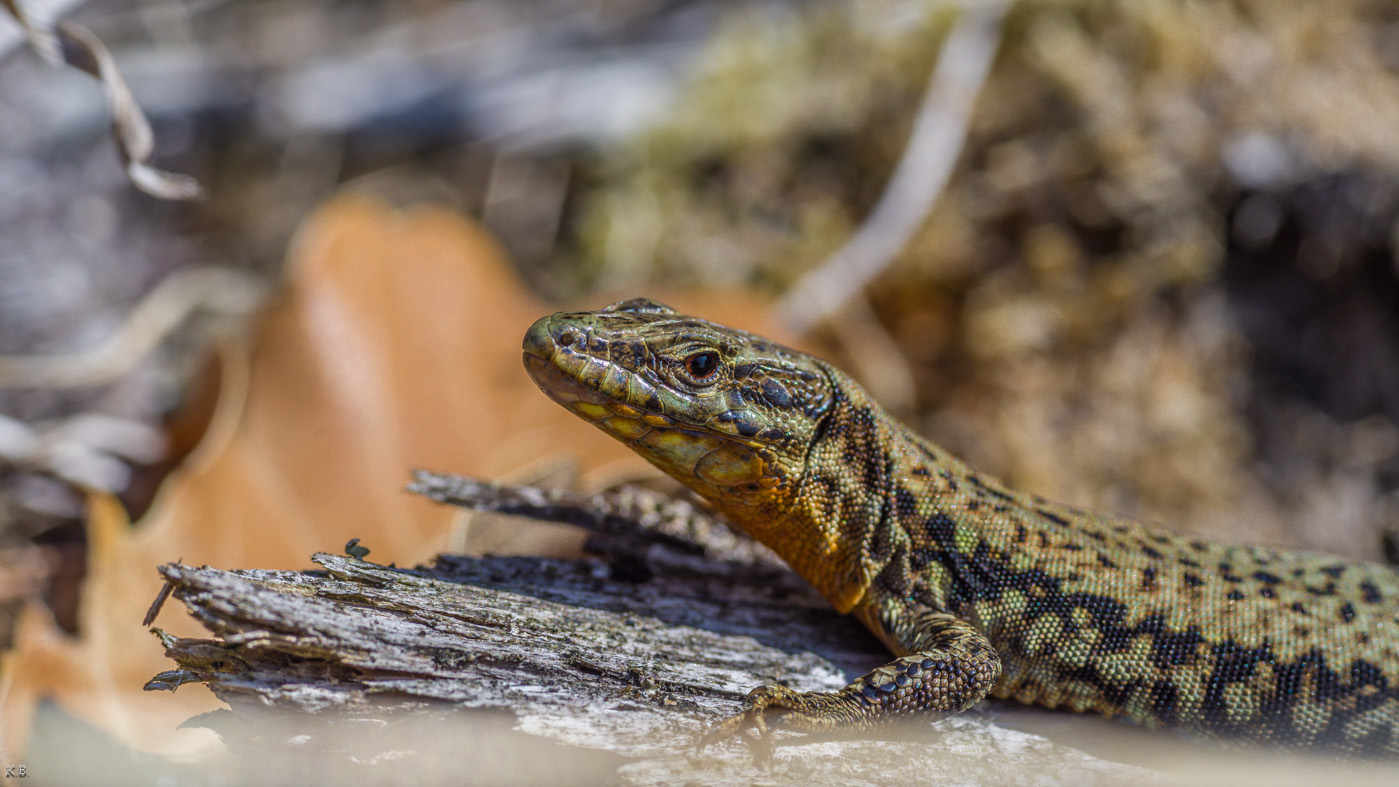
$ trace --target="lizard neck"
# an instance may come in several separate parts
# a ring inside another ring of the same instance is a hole
[[[891,550],[890,538],[899,535],[890,531],[891,447],[905,432],[890,420],[857,384],[833,367],[823,365],[835,392],[831,407],[808,450],[804,470],[790,500],[780,511],[768,510],[756,517],[754,511],[725,512],[753,537],[770,547],[843,614],[861,604],[871,583],[888,562]]]

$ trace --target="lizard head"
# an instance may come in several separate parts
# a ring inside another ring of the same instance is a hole
[[[832,402],[831,382],[821,361],[752,334],[680,314],[654,301],[633,298],[594,312],[564,312],[541,318],[530,327],[523,341],[525,367],[538,386],[556,402],[610,434],[735,518],[760,516],[782,508],[800,482],[809,449]]]

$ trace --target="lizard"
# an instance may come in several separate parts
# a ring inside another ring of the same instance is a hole
[[[987,696],[1177,729],[1193,737],[1292,748],[1316,748],[1346,756],[1399,757],[1399,569],[1326,555],[1188,538],[1129,519],[1096,514],[1018,491],[972,467],[887,415],[856,382],[832,364],[761,337],[686,315],[641,297],[596,311],[562,312],[538,319],[523,337],[523,365],[548,397],[608,433],[695,492],[740,529],[772,549],[840,612],[853,615],[890,649],[896,658],[834,692],[802,692],[770,683],[748,693],[745,709],[721,722],[699,740],[699,749],[730,737],[755,735],[759,758],[771,756],[774,729],[856,734],[892,720],[941,718],[963,711]]]

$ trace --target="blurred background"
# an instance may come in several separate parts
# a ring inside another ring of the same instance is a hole
[[[519,384],[517,340],[532,319],[557,307],[599,307],[621,296],[674,294],[690,312],[759,327],[837,361],[920,432],[1009,483],[1072,504],[1144,518],[1211,537],[1298,546],[1378,561],[1399,511],[1399,6],[1377,0],[1110,1],[664,0],[28,0],[36,18],[61,10],[104,43],[154,130],[154,165],[198,179],[204,199],[166,202],[143,194],[125,178],[101,82],[41,59],[0,4],[0,642],[15,653],[95,654],[83,621],[95,574],[91,505],[114,494],[136,524],[111,524],[113,540],[140,533],[148,508],[205,448],[238,369],[252,368],[235,413],[252,412],[288,322],[312,327],[298,340],[332,390],[384,386],[443,415],[458,394]],[[500,276],[462,283],[472,302],[337,313],[389,344],[413,333],[431,350],[450,344],[469,373],[448,387],[432,362],[364,368],[295,304],[334,301],[353,262],[297,263],[297,252],[332,261],[374,242],[375,283],[357,304],[438,287],[437,273],[390,285],[392,273],[433,255],[432,232],[482,244]],[[228,567],[300,567],[309,552],[256,529],[173,515],[169,527],[221,533],[182,553],[178,541],[123,555],[139,584],[139,609],[117,615],[159,669],[159,648],[137,621],[159,585],[153,565],[182,557]],[[519,411],[520,431],[500,433],[433,468],[537,481],[541,464],[609,451],[584,424],[494,463],[471,464],[538,422]],[[7,745],[28,739],[34,701],[75,676],[29,677],[9,660]],[[332,456],[277,454],[294,430],[273,434],[245,462],[274,477]],[[402,207],[440,205],[472,224],[386,229]],[[344,540],[343,522],[297,513],[292,527],[325,550]],[[371,403],[343,418],[312,400],[326,431],[360,432]],[[368,477],[397,496],[416,453]],[[528,392],[459,418],[510,422]],[[76,694],[69,711],[102,725]],[[428,548],[374,556],[427,559]],[[511,349],[485,355],[487,333]],[[201,498],[222,516],[240,505]],[[428,440],[376,430],[378,441]],[[345,192],[373,198],[344,209]],[[865,227],[865,245],[840,252]]]

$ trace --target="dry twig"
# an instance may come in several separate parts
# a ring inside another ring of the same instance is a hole
[[[252,310],[261,302],[265,289],[245,274],[218,268],[203,267],[181,269],[167,277],[138,304],[121,328],[105,343],[84,351],[56,356],[0,356],[0,388],[71,388],[101,385],[116,379],[147,353],[197,308],[241,314]]]
[[[846,245],[802,279],[785,295],[778,307],[784,319],[797,330],[805,331],[837,312],[851,295],[858,292],[894,259],[920,225],[944,187],[965,142],[971,110],[988,73],[1000,40],[1001,23],[1010,4],[1008,0],[985,0],[965,9],[944,42],[905,152],[873,213]]]
[[[0,0],[0,7],[7,9],[24,31],[36,52],[52,65],[61,66],[65,64],[83,71],[102,81],[112,119],[112,134],[130,180],[140,190],[153,197],[170,200],[196,199],[203,194],[197,181],[186,175],[166,172],[149,165],[154,152],[154,137],[149,122],[136,102],[110,54],[97,37],[85,28],[67,21],[48,22],[28,12],[19,0]]]

